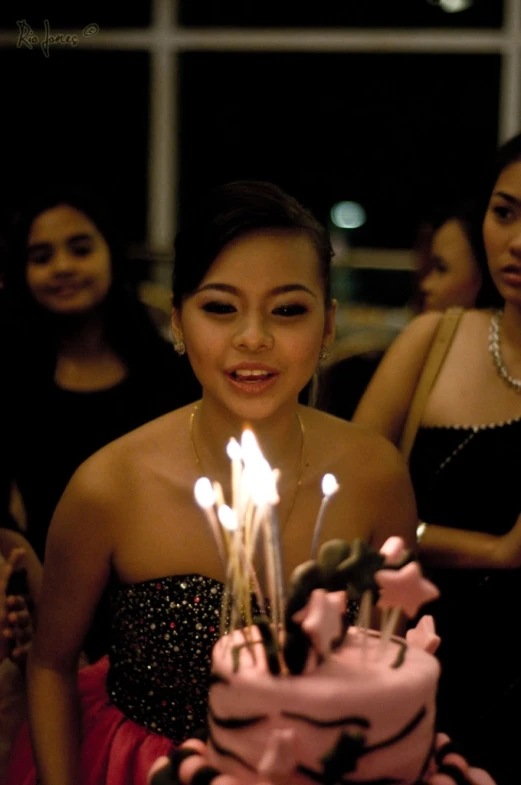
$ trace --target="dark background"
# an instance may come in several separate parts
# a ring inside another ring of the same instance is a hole
[[[439,204],[469,195],[497,143],[501,57],[496,54],[343,53],[189,50],[178,54],[179,217],[200,190],[219,182],[246,177],[273,180],[308,204],[321,220],[327,221],[332,204],[343,199],[361,202],[367,214],[366,225],[350,232],[349,242],[358,248],[411,248],[420,221]],[[2,88],[0,226],[5,224],[10,210],[36,182],[69,179],[98,188],[112,203],[131,243],[146,245],[149,132],[150,57],[147,51],[109,51],[82,48],[82,30],[94,22],[102,29],[147,27],[151,18],[150,3],[89,2],[71,4],[1,3],[0,31],[17,32],[21,19],[40,31],[46,18],[52,28],[79,34],[78,47],[52,47],[47,58],[39,47],[0,45]],[[502,2],[478,0],[465,12],[448,14],[430,0],[341,0],[323,0],[316,4],[263,0],[180,0],[179,22],[192,29],[217,27],[309,28],[313,27],[390,29],[416,29],[498,28],[502,23]]]

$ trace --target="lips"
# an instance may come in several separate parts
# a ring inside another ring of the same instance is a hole
[[[271,386],[279,375],[279,371],[272,367],[262,364],[244,363],[226,370],[226,376],[235,388],[239,389],[244,392],[253,393],[261,392]]]
[[[71,296],[79,292],[83,287],[79,284],[75,284],[70,283],[61,285],[57,286],[54,286],[49,289],[49,293],[54,296]]]
[[[510,285],[517,287],[521,287],[521,266],[512,264],[502,268],[500,272],[501,277],[504,282]]]

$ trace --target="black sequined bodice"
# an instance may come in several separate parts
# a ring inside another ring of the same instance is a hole
[[[207,699],[209,684],[211,651],[219,636],[220,611],[223,591],[222,584],[212,579],[197,575],[184,575],[156,579],[140,583],[120,586],[114,591],[110,655],[110,666],[107,683],[110,699],[129,718],[153,731],[169,737],[176,745],[206,724]]]

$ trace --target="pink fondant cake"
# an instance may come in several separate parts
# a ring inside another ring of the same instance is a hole
[[[214,649],[212,661],[213,684],[209,695],[209,737],[207,759],[210,765],[234,775],[247,785],[274,778],[277,782],[285,778],[294,785],[305,785],[330,779],[324,759],[329,758],[331,769],[344,777],[356,772],[356,781],[375,782],[386,776],[388,782],[413,783],[426,771],[434,740],[435,701],[439,672],[437,660],[419,648],[408,647],[404,640],[393,638],[383,650],[380,635],[349,629],[342,645],[307,675],[274,675],[270,672],[258,630],[254,628],[251,635],[258,645],[246,645],[243,633],[236,631],[220,640]]]
[[[317,561],[299,567],[291,586],[283,625],[282,644],[274,639],[273,628],[266,619],[253,626],[236,628],[218,640],[212,654],[207,743],[194,738],[184,743],[172,761],[173,780],[186,785],[327,785],[465,785],[495,785],[486,772],[471,768],[455,750],[447,737],[435,733],[436,695],[440,669],[434,653],[439,643],[431,617],[424,617],[403,639],[392,634],[394,608],[407,608],[410,615],[437,592],[403,548],[398,554],[387,545],[377,554],[360,542],[349,545],[335,541],[323,545]],[[388,617],[380,632],[347,624],[346,599],[351,592],[361,603],[359,618],[363,618],[364,604],[370,596]],[[347,584],[347,592],[337,588]]]
[[[278,503],[277,476],[265,461],[251,432],[244,432],[240,448],[234,443],[233,510],[221,503],[213,513],[209,510],[216,502],[208,479],[195,497],[206,512],[211,527],[218,518],[235,532],[217,543],[221,554],[230,554],[225,568],[227,582],[220,629],[226,630],[212,652],[207,741],[191,738],[176,751],[153,785],[172,782],[184,785],[362,785],[495,785],[484,771],[470,768],[446,737],[435,733],[435,702],[440,669],[434,653],[439,643],[431,617],[425,617],[403,640],[393,634],[401,613],[413,619],[421,606],[439,595],[400,538],[390,537],[378,552],[359,539],[350,544],[336,539],[325,543],[316,554],[324,507],[338,486],[333,475],[324,475],[322,486],[324,496],[310,546],[312,559],[294,570],[286,595],[282,584],[282,558],[273,506]],[[381,612],[380,631],[368,630],[374,606]],[[252,558],[260,552],[264,579],[260,581]],[[255,619],[252,589],[262,613]]]

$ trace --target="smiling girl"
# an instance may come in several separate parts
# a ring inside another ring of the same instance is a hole
[[[43,562],[46,538],[54,508],[73,473],[84,460],[107,443],[163,413],[199,397],[200,390],[187,363],[177,358],[168,342],[160,338],[146,310],[131,287],[130,263],[125,257],[109,211],[94,194],[71,187],[58,186],[34,195],[14,219],[9,236],[5,286],[3,297],[2,351],[6,352],[4,394],[7,400],[3,443],[2,480],[16,484],[25,517],[25,535]],[[102,607],[85,644],[91,661],[108,652],[105,612]]]
[[[40,622],[30,664],[32,727],[42,785],[69,785],[78,781],[93,784],[143,783],[153,761],[205,722],[210,650],[217,639],[223,575],[221,563],[202,511],[194,504],[193,487],[199,476],[206,475],[222,484],[226,498],[230,496],[230,469],[225,447],[231,436],[239,438],[246,423],[253,427],[268,462],[281,470],[279,511],[285,574],[309,557],[313,530],[320,503],[320,481],[325,472],[334,472],[341,488],[328,507],[323,530],[323,539],[363,537],[377,547],[392,533],[412,542],[416,513],[406,469],[396,449],[380,436],[298,404],[298,396],[334,335],[334,306],[329,293],[330,246],[326,232],[300,204],[269,183],[244,182],[217,188],[186,223],[176,242],[172,325],[177,349],[187,353],[204,390],[200,401],[157,419],[99,451],[76,472],[56,510],[50,532]],[[108,669],[105,661],[79,674],[84,714],[79,714],[76,663],[97,599],[110,582],[113,596],[112,639]],[[35,775],[15,766],[9,782],[32,783]],[[26,752],[21,745],[18,764]]]

